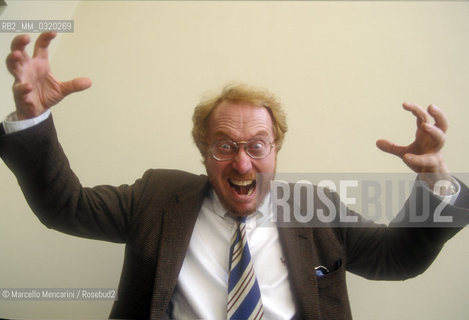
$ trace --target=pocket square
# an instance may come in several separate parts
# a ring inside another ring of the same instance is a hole
[[[321,265],[317,266],[313,269],[315,269],[316,276],[319,278],[324,276],[331,272],[335,271],[335,270],[339,269],[342,264],[342,260],[340,259],[338,259],[333,265],[331,268],[331,271],[328,267]]]
[[[329,269],[323,266],[319,266],[315,267],[315,272],[317,277],[319,278],[325,276],[328,272],[329,274]]]

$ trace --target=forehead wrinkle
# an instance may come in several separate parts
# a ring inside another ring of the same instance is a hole
[[[255,136],[264,135],[271,136],[271,130],[268,125],[265,124],[265,121],[259,120],[255,120],[247,122],[249,123],[234,121],[215,121],[213,128],[213,132],[214,136],[226,136],[232,138],[236,138],[249,139]]]
[[[240,130],[256,128],[261,128],[264,130],[268,131],[269,125],[265,123],[264,119],[251,119],[247,121],[239,120],[239,121],[232,119],[228,117],[222,117],[214,121],[213,126],[215,130],[222,129],[231,129]]]

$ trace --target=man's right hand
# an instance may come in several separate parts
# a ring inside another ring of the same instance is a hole
[[[25,48],[30,41],[29,35],[20,35],[14,38],[11,44],[11,51],[6,60],[7,68],[15,79],[13,87],[13,91],[16,107],[17,116],[19,120],[28,119],[38,116],[59,102],[66,96],[71,93],[87,89],[91,86],[91,80],[87,78],[78,78],[64,82],[57,81],[51,73],[48,58],[48,47],[51,41],[55,38],[56,34],[52,32],[47,32],[40,35],[36,41],[33,56],[31,57],[26,53]]]

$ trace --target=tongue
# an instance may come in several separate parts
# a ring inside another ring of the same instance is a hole
[[[240,186],[234,185],[236,192],[241,195],[247,195],[252,185],[242,186]]]

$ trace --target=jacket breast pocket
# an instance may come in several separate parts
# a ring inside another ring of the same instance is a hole
[[[317,270],[318,295],[321,314],[321,319],[351,319],[351,315],[350,310],[347,292],[346,283],[345,266],[340,259],[328,266],[324,266],[327,272],[319,276]]]

